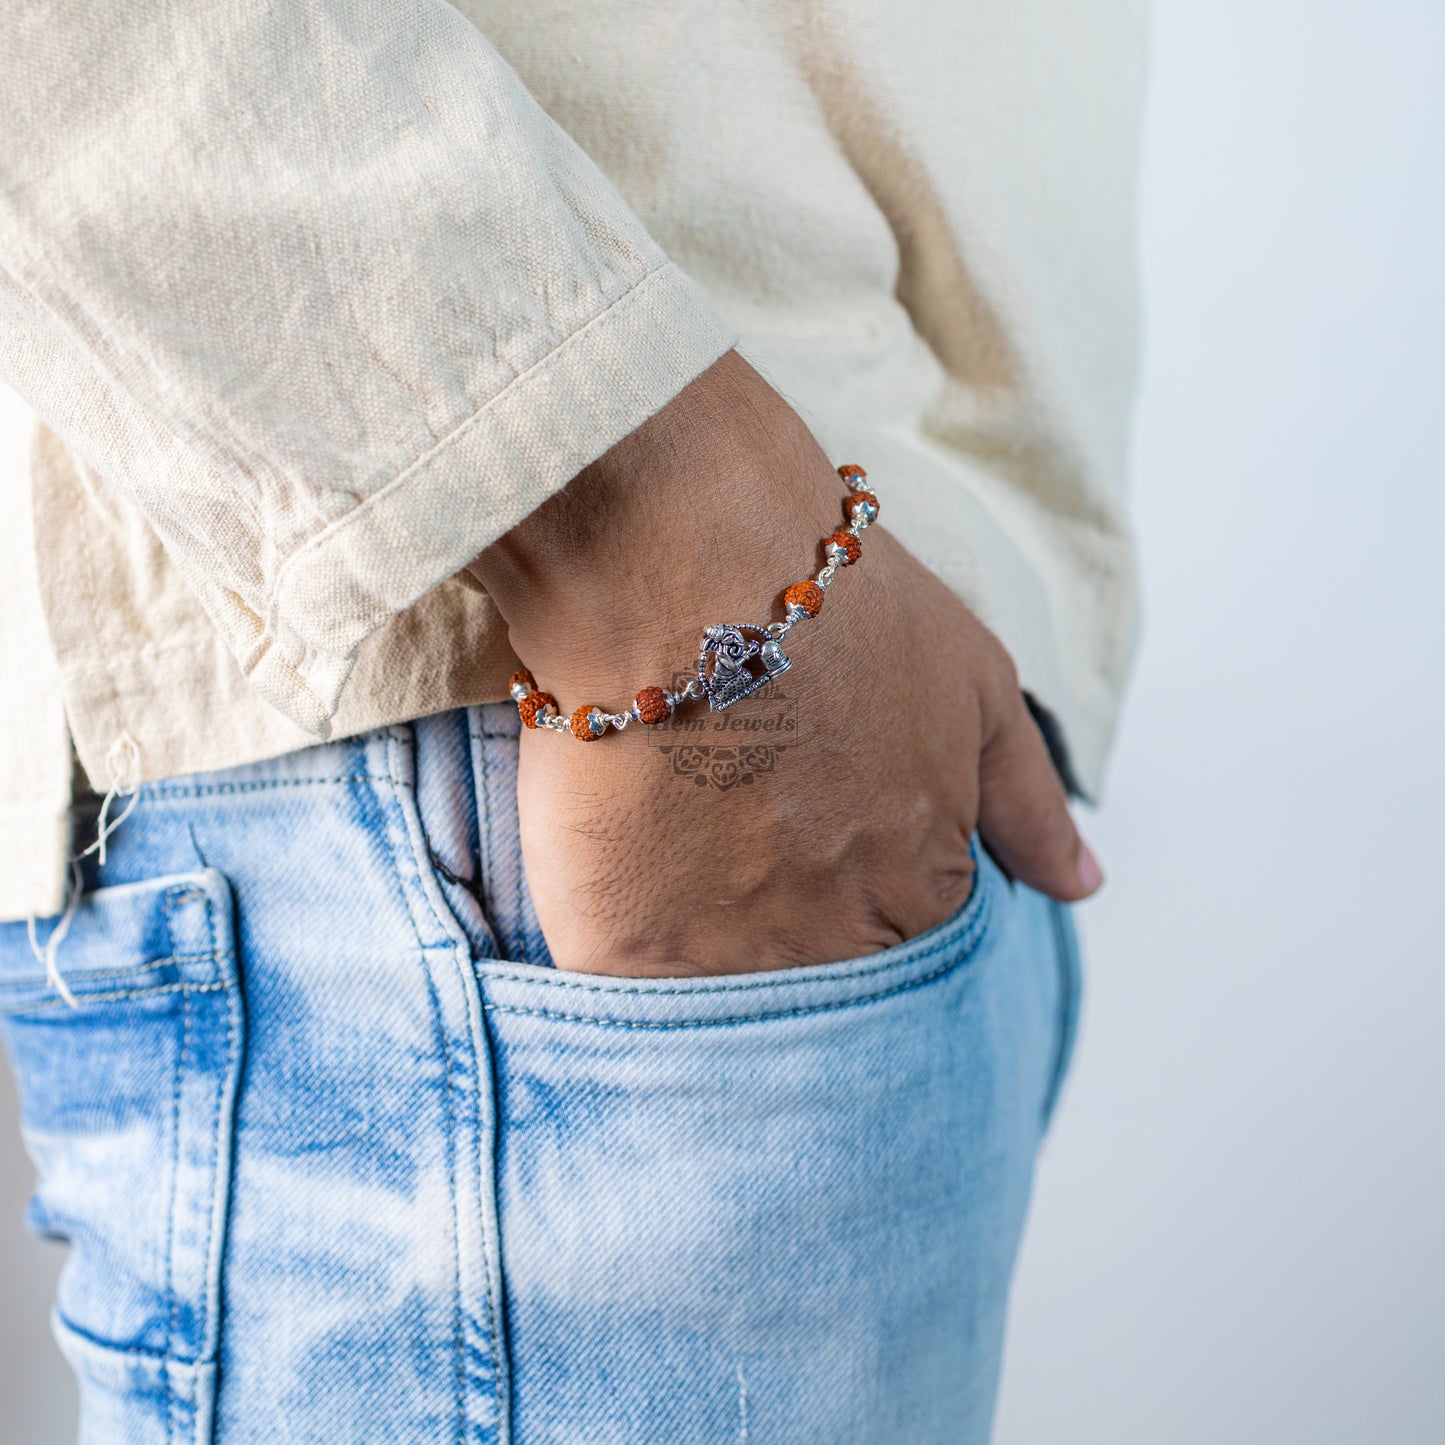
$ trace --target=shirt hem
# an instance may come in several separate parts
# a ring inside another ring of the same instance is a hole
[[[326,736],[358,646],[380,626],[461,569],[604,452],[640,425],[732,346],[736,338],[716,314],[700,287],[672,263],[663,264],[511,383],[391,482],[292,554],[279,571],[265,630],[242,665],[261,695],[315,736]],[[438,514],[460,518],[454,529],[437,529]]]

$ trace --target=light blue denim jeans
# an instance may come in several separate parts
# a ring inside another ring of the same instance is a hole
[[[988,1438],[1009,1283],[1036,1154],[1071,1048],[1079,986],[1068,912],[1007,881],[985,857],[968,904],[930,933],[876,955],[785,972],[650,981],[584,976],[554,970],[530,904],[517,838],[515,709],[499,705],[444,715],[244,768],[148,785],[86,885],[56,962],[79,1007],[48,986],[22,924],[0,928],[0,1028],[22,1093],[23,1129],[39,1175],[30,1226],[70,1242],[53,1327],[82,1384],[82,1438],[97,1445],[268,1442],[566,1445],[956,1445]]]

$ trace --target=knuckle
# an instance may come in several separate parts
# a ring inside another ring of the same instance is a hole
[[[1002,641],[993,632],[985,630],[985,653],[991,674],[997,686],[1019,693],[1019,676],[1017,666],[1012,655]]]
[[[979,692],[987,712],[1001,723],[1011,725],[1017,722],[1019,713],[1026,713],[1017,665],[1004,644],[991,633],[985,632],[981,647],[981,665],[979,675]]]

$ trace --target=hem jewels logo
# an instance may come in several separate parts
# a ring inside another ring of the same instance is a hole
[[[650,739],[668,761],[672,776],[700,787],[714,787],[722,791],[753,784],[761,777],[773,772],[787,749],[798,741],[797,703],[776,673],[748,692],[746,705],[722,711],[709,711],[675,717],[667,727],[647,731]],[[692,674],[678,673],[672,680],[673,691],[685,686]]]

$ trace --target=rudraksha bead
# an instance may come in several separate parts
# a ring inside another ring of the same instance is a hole
[[[786,606],[798,608],[809,617],[816,617],[821,608],[824,598],[823,590],[816,582],[809,580],[793,584],[785,590],[783,599]]]
[[[549,707],[555,712],[560,711],[556,698],[552,694],[541,691],[534,691],[518,700],[519,714],[524,725],[530,729],[536,729],[538,715],[544,708]]]
[[[844,510],[850,521],[852,520],[852,510],[855,504],[861,501],[871,505],[875,520],[880,510],[877,496],[868,491],[857,491],[851,493],[844,501]]]
[[[668,703],[666,691],[659,686],[647,686],[636,695],[635,702],[637,715],[642,722],[649,725],[660,723],[670,715],[671,709]]]
[[[595,711],[602,711],[596,704],[582,706],[575,710],[570,719],[570,728],[574,736],[580,740],[587,741],[595,740],[602,735],[602,731],[594,731],[591,722],[591,714]]]
[[[862,551],[862,546],[858,537],[851,532],[840,530],[828,537],[825,542],[825,547],[831,544],[841,548],[845,554],[841,565],[850,565],[858,560]]]
[[[528,692],[534,691],[537,685],[534,677],[530,670],[524,668],[512,673],[508,683],[509,694],[520,686]]]
[[[838,475],[846,482],[851,483],[855,479],[866,479],[867,473],[862,467],[855,464],[844,464],[837,468]]]

